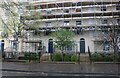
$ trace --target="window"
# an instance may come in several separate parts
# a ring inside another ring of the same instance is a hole
[[[69,13],[69,9],[64,9],[64,13]]]
[[[12,49],[17,50],[17,40],[16,42],[15,40],[11,42],[12,44]]]
[[[71,45],[67,46],[66,45],[63,49],[65,52],[71,52],[75,51],[75,46]],[[60,49],[62,50],[62,48]]]
[[[59,7],[63,7],[63,4],[61,3],[57,3],[58,8]]]
[[[46,9],[47,7],[47,5],[40,5],[41,10],[42,9]]]
[[[120,10],[120,4],[116,4],[116,10]]]
[[[117,24],[120,25],[120,19],[117,19]]]
[[[46,22],[46,26],[51,26],[51,22]]]
[[[71,5],[71,3],[69,2],[63,3],[64,5],[64,7],[70,7]]]
[[[104,5],[105,6],[101,6],[101,11],[106,11],[107,9],[108,8]]]
[[[69,21],[64,21],[64,26],[68,26],[69,25]]]
[[[64,50],[69,51],[73,51],[74,50],[74,46],[68,46],[64,48],[66,49]]]
[[[76,26],[77,26],[81,25],[81,21],[76,21]]]
[[[73,1],[72,6],[76,6],[76,3],[74,2]]]
[[[46,10],[47,15],[48,14],[51,14],[51,10],[49,9],[50,10]]]
[[[55,4],[48,4],[48,8],[52,8],[56,7]]]
[[[42,40],[40,40],[40,41],[37,45],[37,49],[40,50],[42,50],[43,46],[42,44]]]
[[[81,10],[82,9],[78,8],[77,7],[76,12],[81,12]]]
[[[108,23],[107,19],[103,19],[101,22],[103,23],[101,24],[107,24]]]
[[[81,2],[77,2],[77,6],[81,6]]]
[[[110,48],[110,43],[107,41],[105,41],[103,45],[103,51],[105,52],[109,52]]]

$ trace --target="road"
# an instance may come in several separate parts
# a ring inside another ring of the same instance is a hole
[[[38,64],[40,63],[31,64],[21,63],[7,62],[3,62],[2,73],[3,76],[80,76],[91,77],[89,76],[93,77],[92,76],[94,77],[95,75],[95,78],[98,77],[102,77],[104,78],[104,76],[111,78],[119,78],[119,64],[46,64],[42,63]]]

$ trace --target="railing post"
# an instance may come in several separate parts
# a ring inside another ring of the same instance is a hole
[[[88,52],[89,56],[90,64],[92,63],[92,59],[90,49],[88,45]]]

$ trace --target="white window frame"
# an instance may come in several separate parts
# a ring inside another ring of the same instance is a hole
[[[77,21],[76,22],[76,26],[80,26],[82,24],[81,20]]]
[[[46,27],[48,27],[52,26],[51,22],[46,22]]]
[[[69,26],[69,21],[64,21],[64,26]]]

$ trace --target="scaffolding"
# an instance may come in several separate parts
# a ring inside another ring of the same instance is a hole
[[[116,11],[113,8],[113,6],[115,6],[119,4],[119,8],[120,6],[119,2],[118,0],[116,1],[111,0],[108,2],[103,0],[97,1],[96,0],[88,1],[87,2],[83,0],[81,1],[71,1],[67,0],[69,1],[58,1],[38,2],[34,3],[31,5],[35,8],[31,8],[29,7],[31,4],[28,5],[28,4],[24,6],[29,10],[25,10],[31,14],[35,12],[36,15],[37,13],[37,12],[41,14],[42,18],[42,19],[38,20],[34,20],[31,16],[30,14],[30,18],[27,23],[28,23],[29,21],[30,25],[34,25],[37,22],[45,22],[47,23],[46,26],[43,26],[39,27],[39,32],[44,34],[44,36],[50,34],[50,32],[56,32],[61,28],[66,28],[71,30],[71,31],[76,33],[76,35],[84,35],[84,32],[87,31],[92,31],[93,33],[93,38],[94,39],[90,40],[94,42],[94,45],[99,43],[100,45],[94,48],[96,52],[100,52],[98,51],[101,50],[103,51],[105,47],[104,46],[106,43],[107,42],[111,44],[112,44],[111,33],[112,30],[116,30],[114,31],[117,32],[120,30],[120,25],[119,23],[117,24],[113,21],[120,18],[119,14],[120,12],[120,10]],[[81,22],[85,20],[83,19],[88,19],[92,20],[89,18],[91,18],[95,21],[93,22],[89,22],[92,24],[82,25]],[[69,24],[71,23],[69,22],[75,20],[80,20],[78,25],[77,25]],[[90,8],[90,11],[84,12],[84,8]],[[106,11],[107,7],[111,7],[112,10],[108,11]],[[105,18],[109,18],[112,20],[108,23],[107,23],[108,21],[109,20]],[[98,24],[99,21],[103,22],[103,24]],[[25,30],[33,29],[29,27]],[[54,21],[54,25],[51,24],[52,21]],[[112,48],[108,49],[111,51],[113,51]],[[100,9],[100,11],[97,11],[97,9]],[[39,39],[35,41],[39,41],[41,39]],[[80,41],[76,41],[76,43],[78,42]],[[60,23],[61,21],[62,23],[62,24]],[[34,41],[35,40],[31,41],[34,42]],[[58,14],[57,12],[58,10]],[[106,33],[107,31],[107,35]],[[109,46],[111,47],[113,46]],[[108,45],[107,46],[108,48]]]

